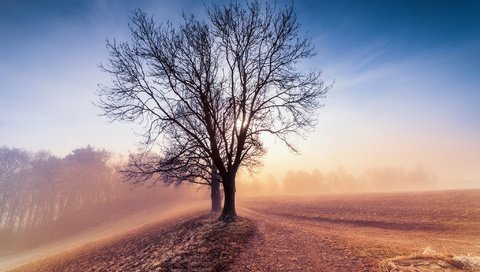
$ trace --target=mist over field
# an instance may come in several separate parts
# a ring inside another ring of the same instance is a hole
[[[0,152],[1,169],[0,184],[0,237],[2,241],[0,248],[0,255],[9,255],[62,240],[74,235],[119,221],[137,214],[154,211],[158,214],[167,210],[208,200],[208,189],[186,184],[179,187],[166,187],[152,179],[140,185],[133,185],[125,181],[118,169],[122,162],[120,157],[111,155],[108,151],[88,146],[76,149],[64,157],[58,157],[45,151],[31,152],[15,148],[1,147]],[[455,189],[439,182],[435,174],[420,166],[410,169],[399,167],[367,168],[362,175],[354,175],[342,168],[331,171],[314,170],[310,172],[289,170],[283,179],[278,180],[271,176],[261,180],[244,172],[240,177],[237,191],[240,198],[245,197],[281,195],[312,195],[377,192],[425,191],[439,189]]]
[[[1,214],[0,229],[0,269],[14,268],[18,271],[49,271],[57,269],[55,265],[64,264],[65,271],[90,270],[93,265],[102,265],[111,270],[132,270],[133,264],[140,265],[145,269],[154,269],[158,263],[154,257],[160,249],[165,256],[183,256],[179,258],[162,259],[162,268],[190,266],[193,259],[206,257],[197,254],[192,257],[189,252],[203,252],[216,247],[203,235],[214,235],[207,232],[212,228],[225,229],[220,225],[198,225],[198,219],[190,219],[206,212],[209,207],[208,191],[202,186],[182,185],[178,187],[167,187],[149,180],[142,185],[133,185],[124,182],[118,168],[124,161],[104,150],[89,146],[76,149],[63,158],[44,152],[28,152],[21,149],[0,147],[1,174],[0,185]],[[242,174],[237,188],[241,213],[248,218],[255,218],[256,232],[276,245],[272,248],[256,239],[249,243],[250,250],[241,250],[240,260],[234,266],[241,271],[251,271],[251,260],[269,260],[275,257],[276,263],[267,263],[266,268],[276,270],[301,268],[295,256],[308,247],[300,262],[311,267],[332,267],[336,266],[376,271],[379,262],[386,267],[399,267],[392,257],[403,255],[407,264],[410,259],[435,258],[453,263],[462,261],[476,265],[476,255],[480,252],[474,245],[478,236],[479,190],[452,190],[432,192],[439,184],[436,176],[419,165],[411,170],[398,167],[370,168],[361,176],[355,176],[340,168],[333,171],[288,171],[284,178],[278,181],[271,177],[264,180],[244,181],[248,173]],[[247,235],[248,225],[242,225],[243,229],[236,229],[237,235]],[[151,259],[140,262],[129,260],[143,257],[142,252]],[[215,260],[201,263],[207,272]],[[457,255],[452,258],[437,252],[452,252]],[[204,215],[199,222],[216,222],[209,219]],[[161,236],[176,242],[160,242]],[[448,232],[448,240],[437,239]],[[353,245],[353,251],[346,249],[344,244]],[[183,239],[198,242],[184,244]],[[407,248],[415,250],[415,258]],[[296,254],[289,253],[294,246]],[[353,258],[351,254],[362,256]]]
[[[240,195],[249,195],[253,196],[270,195],[293,195],[343,193],[377,192],[414,191],[444,189],[453,189],[459,187],[448,187],[448,184],[443,184],[438,181],[435,175],[429,172],[421,166],[411,169],[406,169],[402,167],[390,167],[372,168],[365,170],[363,174],[359,175],[355,175],[342,168],[331,171],[327,171],[323,172],[316,169],[310,172],[299,170],[289,170],[282,180],[276,180],[273,176],[269,176],[263,180],[245,177],[245,181],[242,180],[239,184]]]
[[[87,146],[75,149],[63,157],[56,156],[46,151],[33,152],[17,148],[5,147],[0,148],[0,255],[0,269],[10,268],[95,241],[115,236],[150,223],[163,221],[193,212],[204,211],[209,207],[209,190],[204,186],[188,184],[177,186],[164,186],[161,180],[152,178],[138,184],[131,184],[120,171],[126,162],[126,158],[103,149]],[[335,201],[335,195],[375,193],[458,189],[468,185],[457,183],[445,183],[436,175],[420,165],[412,168],[394,167],[379,167],[366,169],[360,174],[352,174],[346,169],[340,167],[334,170],[321,171],[317,169],[311,171],[295,170],[288,170],[283,178],[277,179],[272,175],[264,177],[246,172],[240,173],[237,190],[240,203],[250,205],[252,196],[255,202],[265,196],[274,197],[279,201],[284,197],[290,201],[294,200],[299,202],[316,197]]]
[[[74,150],[63,158],[53,155],[45,151],[31,152],[15,148],[1,147],[0,152],[1,169],[0,184],[0,235],[2,242],[0,246],[0,254],[7,255],[51,243],[128,217],[146,211],[154,211],[159,212],[183,205],[208,200],[208,190],[202,187],[185,185],[178,187],[166,187],[151,180],[142,185],[133,185],[125,181],[121,174],[117,171],[121,164],[119,157],[113,157],[108,151],[88,146]],[[342,193],[405,191],[444,189],[435,176],[419,165],[412,169],[389,167],[367,169],[363,175],[356,176],[341,168],[336,170],[322,172],[316,169],[311,172],[290,170],[280,181],[271,176],[259,181],[245,172],[240,178],[238,189],[239,197],[247,197],[269,195],[306,195]]]
[[[106,151],[88,146],[74,150],[62,159],[45,151],[31,152],[16,148],[0,147],[0,259],[2,263],[9,259],[17,256],[19,252],[28,252],[36,248],[48,248],[49,244],[60,243],[81,237],[83,242],[100,237],[97,232],[101,231],[105,237],[133,227],[157,220],[161,217],[194,205],[198,207],[202,206],[202,200],[206,198],[206,193],[190,186],[181,186],[177,188],[168,188],[152,181],[143,186],[135,186],[124,182],[117,168],[120,164]],[[70,247],[77,242],[69,241]]]

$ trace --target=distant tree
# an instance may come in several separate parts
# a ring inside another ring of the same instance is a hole
[[[131,26],[132,42],[106,42],[110,54],[109,63],[102,69],[112,76],[112,86],[101,86],[99,93],[99,103],[105,115],[114,120],[143,123],[146,127],[144,132],[145,146],[160,145],[162,158],[150,162],[166,180],[197,180],[211,161],[221,177],[224,195],[224,205],[220,219],[226,221],[236,218],[235,201],[235,178],[240,167],[252,169],[259,165],[259,159],[266,152],[261,138],[261,134],[272,134],[285,143],[292,151],[296,151],[289,136],[307,133],[315,124],[315,111],[320,107],[319,100],[328,90],[318,72],[303,72],[297,65],[300,61],[313,57],[315,52],[310,40],[299,35],[300,25],[297,21],[293,6],[280,8],[255,1],[244,4],[235,2],[225,5],[212,5],[207,8],[207,18],[203,21],[192,16],[184,16],[184,22],[175,27],[170,23],[158,26],[154,20],[141,11],[134,12]]]
[[[20,201],[22,184],[17,181],[24,171],[31,168],[31,155],[27,152],[16,148],[0,147],[0,238],[4,238],[2,234],[3,230],[8,228],[10,230],[14,228],[15,216],[19,214],[21,199]],[[19,199],[13,202],[12,199]]]
[[[0,183],[6,182],[8,176],[14,175],[20,172],[24,168],[29,166],[30,154],[27,152],[17,148],[0,147]]]

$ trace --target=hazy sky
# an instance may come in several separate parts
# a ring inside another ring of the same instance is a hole
[[[359,171],[363,168],[388,165],[410,167],[420,164],[444,179],[455,180],[480,180],[480,1],[410,1],[296,1],[295,5],[304,30],[311,36],[317,47],[318,55],[304,65],[323,70],[327,85],[335,81],[334,87],[323,102],[325,106],[320,112],[316,131],[305,140],[297,140],[303,155],[291,155],[282,145],[274,143],[267,137],[269,153],[265,159],[264,174],[272,173],[280,179],[288,169],[330,169],[341,166],[352,171]],[[98,83],[109,84],[109,78],[97,68],[106,58],[105,39],[129,40],[128,23],[131,10],[141,8],[162,22],[178,20],[183,10],[201,15],[204,11],[202,1],[42,1],[0,0],[0,145],[14,146],[34,150],[45,149],[62,156],[75,148],[90,144],[120,153],[134,151],[137,137],[130,124],[109,124],[93,104]]]

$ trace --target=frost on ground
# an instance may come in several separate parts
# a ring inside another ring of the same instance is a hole
[[[227,223],[219,222],[211,214],[192,219],[187,219],[179,223],[172,224],[168,226],[150,226],[112,241],[106,241],[102,244],[88,245],[83,248],[57,255],[19,268],[14,271],[223,271],[229,268],[236,257],[243,249],[253,235],[254,231],[252,222],[241,217],[235,222]]]
[[[428,247],[421,253],[417,253],[407,256],[400,256],[386,260],[380,263],[380,271],[385,272],[405,272],[416,271],[420,272],[427,271],[480,271],[480,257],[460,255],[461,256],[446,255],[438,253]]]
[[[243,218],[239,218],[236,222],[230,223],[226,223],[208,218],[200,220],[194,230],[187,233],[183,237],[179,235],[178,239],[173,241],[174,242],[160,261],[161,270],[174,271],[225,271],[233,262],[237,254],[242,251],[245,245],[253,235],[254,231],[251,222]]]

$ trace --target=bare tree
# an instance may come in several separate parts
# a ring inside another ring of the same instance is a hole
[[[160,25],[140,11],[135,12],[131,23],[132,42],[106,43],[110,53],[109,64],[102,69],[112,75],[113,86],[102,86],[99,91],[101,108],[110,119],[142,123],[146,125],[144,144],[148,145],[159,144],[163,159],[156,161],[156,167],[167,177],[172,173],[184,173],[188,174],[200,172],[210,159],[220,174],[224,195],[224,206],[220,219],[227,221],[236,218],[235,203],[235,178],[240,167],[252,169],[259,165],[259,159],[266,152],[261,138],[261,134],[272,134],[285,143],[291,150],[296,152],[290,136],[303,135],[315,126],[315,110],[320,107],[319,100],[328,90],[318,72],[305,72],[298,67],[299,61],[313,57],[315,52],[310,40],[299,35],[300,25],[297,21],[293,6],[280,8],[255,1],[244,5],[236,2],[221,6],[213,4],[207,8],[207,18],[201,21],[192,16],[184,18],[184,22],[177,27],[169,23]],[[191,174],[196,180],[199,175]]]

